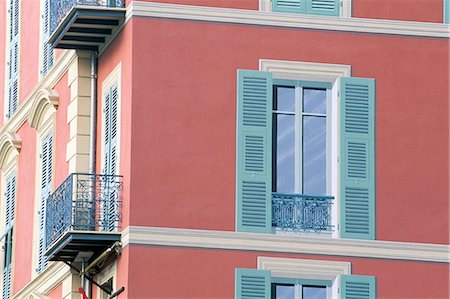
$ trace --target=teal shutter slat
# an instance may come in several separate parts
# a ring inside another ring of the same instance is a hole
[[[340,14],[340,0],[305,0],[307,1],[306,8],[306,13],[309,14],[321,15],[334,16],[339,16]]]
[[[272,10],[275,12],[299,13],[306,13],[306,0],[273,0],[272,5]]]
[[[269,299],[270,297],[271,274],[270,271],[265,270],[243,269],[237,268],[235,271],[235,299]]]
[[[53,134],[49,133],[44,137],[42,141],[41,154],[41,199],[39,213],[39,233],[38,256],[38,263],[37,272],[42,272],[45,268],[47,264],[47,259],[44,255],[45,247],[45,225],[46,205],[46,201],[48,197],[51,193],[52,173],[52,157],[53,153],[52,149],[53,145]]]
[[[341,282],[340,280],[341,285],[340,289],[341,299],[376,299],[376,280],[374,276],[347,275],[341,275]]]
[[[272,139],[272,122],[271,118],[272,108],[272,77],[270,72],[238,70],[237,121],[237,167],[237,231],[247,232],[272,233],[272,211],[271,207],[272,151],[271,147]]]
[[[375,239],[375,80],[360,78],[341,78],[340,127],[340,170],[341,228],[341,237],[359,239]]]

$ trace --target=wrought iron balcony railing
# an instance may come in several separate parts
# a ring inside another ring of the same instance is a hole
[[[50,0],[50,34],[52,34],[64,18],[71,10],[75,6],[79,5],[80,6],[85,6],[108,7],[124,7],[125,3],[125,0]]]
[[[272,193],[272,226],[284,230],[311,232],[331,231],[333,227],[331,223],[331,208],[334,197],[330,196],[311,196],[300,194],[290,194]]]
[[[120,226],[121,216],[122,186],[123,188],[122,176],[113,175],[91,174],[73,173],[48,197],[46,203],[45,232],[46,248],[48,248],[66,232],[71,230],[94,231],[113,231]]]

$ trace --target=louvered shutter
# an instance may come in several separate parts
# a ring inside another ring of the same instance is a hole
[[[44,0],[44,5],[42,19],[43,24],[42,25],[43,30],[42,39],[42,51],[41,74],[45,75],[50,68],[52,67],[54,58],[53,52],[53,48],[48,44],[48,40],[50,36],[50,0]]]
[[[119,170],[118,167],[118,152],[119,148],[118,139],[119,138],[118,133],[118,85],[116,82],[109,90],[105,96],[104,119],[104,149],[104,168],[103,172],[108,175],[117,175]],[[116,218],[118,206],[117,199],[117,194],[113,193],[111,194],[106,194],[106,200],[102,209],[101,217],[103,221],[103,229],[107,231],[113,231],[117,224],[118,219]]]
[[[10,34],[8,70],[9,75],[8,94],[8,107],[6,113],[6,117],[10,118],[18,108],[18,78],[19,48],[19,0],[10,0],[9,20],[10,22]]]
[[[42,141],[41,154],[41,199],[39,213],[39,236],[38,259],[38,265],[37,270],[39,273],[43,271],[47,264],[47,259],[44,255],[45,249],[45,225],[46,205],[46,201],[51,192],[52,174],[52,159],[53,151],[52,153],[53,141],[53,134],[49,133],[44,137]]]
[[[340,15],[339,10],[340,12],[340,1],[342,0],[307,0],[306,11],[307,14],[323,15],[334,16],[338,16]]]
[[[341,232],[341,237],[359,239],[375,239],[375,80],[360,78],[341,78],[340,127],[340,166]]]
[[[300,13],[305,13],[306,11],[306,0],[273,0],[272,5],[272,10],[275,12]]]
[[[10,263],[9,265],[3,268],[2,279],[2,298],[4,299],[8,299],[10,298],[11,288],[11,270],[12,266]]]
[[[444,0],[444,8],[443,6],[444,14],[444,23],[449,24],[450,24],[450,0]]]
[[[271,272],[266,270],[242,269],[237,268],[235,271],[235,299],[270,299]]]
[[[340,299],[376,299],[376,280],[374,276],[347,275],[341,275],[341,279],[340,281],[341,285],[340,290]]]
[[[237,231],[248,232],[271,233],[272,229],[271,186],[272,174],[272,117],[272,76],[270,72],[265,72],[245,70],[238,70],[237,110],[237,204]]]
[[[15,202],[16,194],[16,177],[15,173],[13,173],[7,177],[6,180],[5,204],[6,208],[5,219],[5,227],[8,229],[9,226],[13,223],[14,219]]]

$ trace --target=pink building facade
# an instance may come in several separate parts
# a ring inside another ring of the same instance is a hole
[[[445,0],[368,1],[364,0],[197,0],[123,1],[51,0],[30,1],[0,0],[0,113],[0,234],[1,298],[115,298],[349,298],[449,298],[449,294],[450,66],[450,3]]]

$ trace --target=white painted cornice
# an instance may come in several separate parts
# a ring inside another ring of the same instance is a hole
[[[437,244],[414,243],[371,240],[363,240],[341,239],[314,237],[295,236],[268,234],[244,233],[238,232],[166,228],[130,226],[123,231],[122,242],[124,247],[128,245],[148,245],[205,248],[235,250],[258,251],[278,253],[311,254],[357,257],[404,260],[421,261],[445,263],[450,263],[450,246]]]
[[[208,7],[158,3],[138,1],[132,1],[127,8],[126,16],[127,20],[132,17],[145,17],[189,20],[241,24],[264,26],[296,28],[348,32],[370,33],[381,34],[413,36],[445,38],[450,38],[450,26],[445,24],[422,22],[401,21],[374,19],[337,17],[306,15],[250,10],[223,8],[214,8]]]

